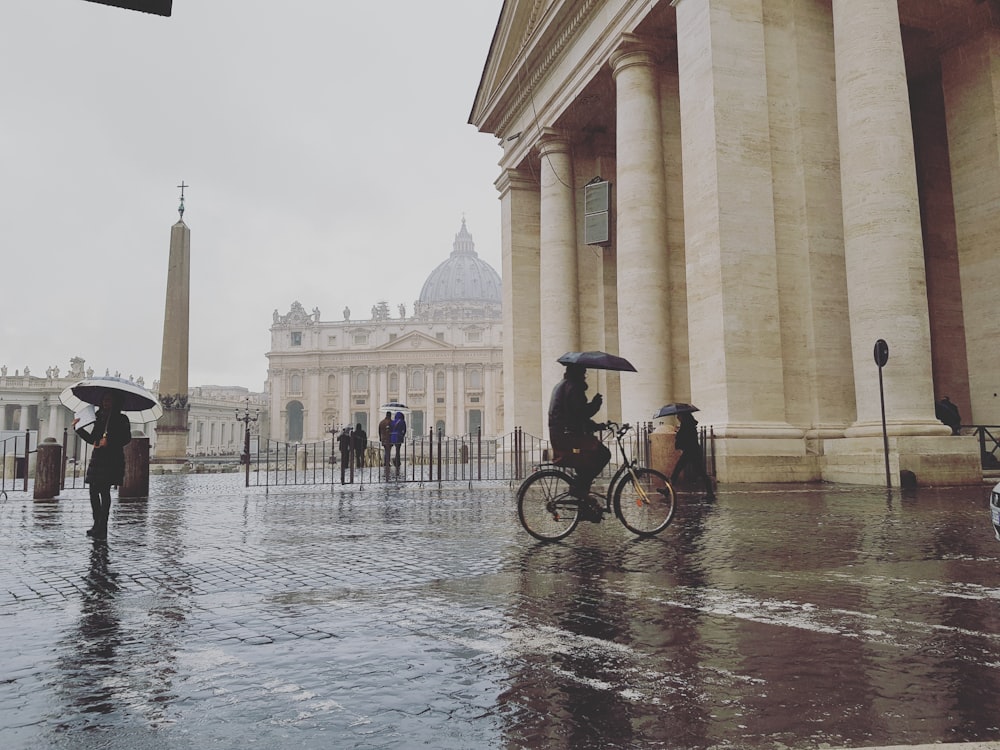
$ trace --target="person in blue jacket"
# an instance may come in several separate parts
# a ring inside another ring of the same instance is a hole
[[[406,421],[402,412],[397,411],[391,423],[390,430],[390,440],[395,453],[393,460],[393,464],[398,471],[401,463],[400,456],[400,450],[401,446],[404,442],[407,429]]]

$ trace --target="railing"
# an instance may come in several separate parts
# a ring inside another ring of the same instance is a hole
[[[709,477],[716,478],[717,474],[715,443],[714,426],[699,426],[699,439],[702,449],[702,456],[706,473]]]
[[[26,431],[24,435],[9,436],[0,440],[0,494],[5,495],[10,491],[28,491],[29,478],[33,478],[34,467],[30,457],[38,453],[38,444],[32,445],[31,431]],[[85,482],[85,471],[89,458],[90,445],[81,440],[73,439],[74,456],[68,456],[69,431],[64,428],[62,442],[62,461],[60,479],[60,489],[83,487]],[[83,455],[77,455],[82,444]]]
[[[353,452],[344,471],[343,482],[359,485],[395,482],[430,483],[494,481],[520,482],[539,464],[548,460],[549,442],[517,428],[511,433],[495,438],[484,438],[480,431],[472,435],[448,436],[432,432],[407,440],[400,447],[400,465],[394,466],[395,447],[387,463],[381,444],[369,441],[360,469]],[[304,444],[261,440],[246,469],[246,485],[267,487],[290,485],[336,484],[341,482],[341,460],[333,439]],[[628,435],[629,451],[643,463],[648,464],[650,453],[649,435],[653,425],[646,423],[639,426]],[[604,474],[612,476],[621,460],[611,433],[602,433],[601,438],[612,449],[613,457]]]
[[[358,485],[397,482],[430,483],[496,481],[520,482],[539,464],[549,460],[549,442],[517,428],[511,433],[495,438],[484,438],[481,433],[452,437],[432,432],[406,441],[400,448],[400,466],[385,466],[382,445],[369,441],[360,469],[353,454],[344,475],[344,482]],[[340,458],[333,440],[304,444],[261,440],[246,469],[246,486],[263,486],[337,484],[341,482]],[[5,498],[8,491],[28,491],[31,448],[31,432],[0,439],[0,497]],[[83,487],[90,446],[83,441],[73,440],[74,456],[68,456],[69,438],[64,429],[62,488]],[[978,437],[984,470],[1000,470],[1000,425],[969,425],[961,427],[961,434]],[[650,435],[655,427],[652,423],[642,423],[625,437],[629,454],[635,456],[642,465],[650,465]],[[715,436],[712,426],[699,428],[707,473],[716,476]],[[609,479],[620,465],[622,458],[610,433],[601,433],[601,438],[612,451],[612,459],[601,476]]]
[[[12,491],[21,490],[27,492],[28,486],[29,463],[31,436],[31,431],[25,431],[24,435],[13,435],[0,440],[0,497],[5,498],[8,490]],[[19,479],[21,484],[18,488]]]
[[[973,435],[978,438],[980,446],[981,463],[984,470],[1000,470],[1000,425],[962,425],[958,432],[963,435]]]
[[[78,437],[75,432],[64,429],[62,444],[62,464],[61,489],[69,488],[73,489],[84,486],[86,469],[88,465],[91,445]],[[72,435],[73,456],[69,456],[70,436]],[[81,446],[83,452],[80,454]]]

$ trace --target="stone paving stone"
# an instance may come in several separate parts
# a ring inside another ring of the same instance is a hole
[[[826,487],[724,490],[716,506],[687,501],[662,538],[637,541],[615,521],[582,526],[561,545],[537,545],[516,523],[512,488],[505,484],[256,489],[241,488],[236,474],[152,478],[150,499],[115,502],[109,545],[101,550],[82,535],[89,524],[89,503],[81,490],[46,504],[15,497],[0,506],[0,633],[9,653],[0,682],[0,747],[130,748],[247,747],[505,747],[856,747],[880,740],[936,741],[1000,736],[995,722],[969,709],[956,719],[940,706],[959,674],[978,687],[961,699],[975,702],[999,685],[993,673],[1000,654],[1000,595],[995,584],[1000,549],[990,537],[985,505],[931,492],[886,507],[884,492]],[[893,674],[908,670],[923,675],[896,699]],[[874,717],[869,689],[889,690],[879,698],[886,713]]]

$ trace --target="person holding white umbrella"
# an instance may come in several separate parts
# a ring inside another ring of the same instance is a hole
[[[115,391],[108,391],[102,398],[100,406],[96,412],[96,419],[88,431],[84,427],[76,428],[79,418],[74,418],[73,424],[78,435],[86,442],[94,446],[86,473],[94,524],[87,534],[97,541],[106,540],[111,501],[111,487],[120,485],[123,481],[125,467],[124,446],[131,441],[131,428],[129,420],[121,411],[122,399]]]
[[[131,417],[143,423],[154,422],[163,414],[162,407],[154,396],[139,385],[120,378],[107,376],[83,379],[66,388],[60,395],[60,401],[76,413],[72,424],[77,434],[94,448],[86,474],[95,525],[86,533],[98,541],[106,539],[111,500],[110,491],[111,486],[120,486],[124,479],[125,466],[124,447],[131,439]]]

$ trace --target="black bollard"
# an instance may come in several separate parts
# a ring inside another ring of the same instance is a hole
[[[58,496],[60,489],[62,447],[54,438],[48,437],[38,446],[35,471],[34,500],[48,500]]]
[[[133,498],[148,497],[149,493],[150,439],[140,431],[133,431],[131,440],[125,447],[125,469],[123,482],[119,489],[118,498]]]

